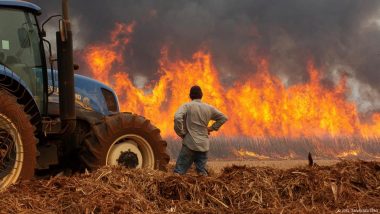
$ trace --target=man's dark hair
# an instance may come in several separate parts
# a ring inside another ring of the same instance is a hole
[[[196,86],[192,86],[190,90],[190,97],[192,100],[197,99],[201,99],[203,95],[201,88],[199,86],[195,85]]]

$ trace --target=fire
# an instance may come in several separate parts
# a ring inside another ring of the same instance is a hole
[[[111,33],[111,37],[112,43],[109,44],[95,45],[88,47],[85,54],[85,59],[90,68],[93,75],[96,79],[106,84],[111,85],[109,81],[110,74],[112,65],[116,62],[121,64],[123,59],[121,53],[129,42],[129,38],[134,29],[135,23],[128,25],[117,23],[115,30]]]
[[[350,151],[346,151],[341,153],[337,155],[338,158],[342,158],[352,156],[359,156],[357,155],[361,152],[358,150],[348,150]]]
[[[239,149],[241,150],[236,151],[237,156],[244,157],[255,158],[261,160],[270,159],[270,157],[263,155],[258,154],[252,151],[248,151],[243,149]]]
[[[246,78],[227,87],[223,87],[216,69],[213,64],[212,57],[207,51],[197,51],[191,60],[170,61],[167,56],[167,50],[163,48],[159,71],[160,77],[153,85],[149,85],[142,89],[136,87],[128,74],[128,68],[122,67],[123,53],[128,46],[135,23],[129,25],[117,24],[116,28],[111,35],[111,41],[107,43],[92,45],[85,50],[85,59],[89,66],[93,77],[111,86],[118,95],[122,111],[134,112],[145,116],[161,129],[163,136],[173,136],[173,116],[177,108],[184,103],[189,101],[188,94],[189,88],[195,84],[201,86],[204,92],[204,101],[218,108],[229,116],[229,121],[217,135],[259,137],[287,137],[291,138],[321,136],[326,137],[354,136],[369,137],[380,136],[380,114],[373,114],[372,123],[368,124],[360,121],[356,104],[346,98],[346,77],[342,76],[340,81],[332,88],[327,88],[320,84],[321,72],[314,66],[312,61],[308,62],[309,81],[288,87],[277,77],[269,72],[268,61],[264,58],[256,65],[251,66],[258,71],[247,74]]]

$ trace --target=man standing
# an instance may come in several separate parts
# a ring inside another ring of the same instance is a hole
[[[216,131],[227,121],[227,117],[213,106],[200,102],[203,95],[201,88],[198,86],[193,86],[190,90],[190,97],[192,101],[184,104],[176,111],[174,118],[174,129],[177,135],[183,139],[182,144],[182,148],[178,157],[174,171],[176,173],[185,174],[194,161],[198,174],[206,176],[208,175],[206,168],[207,158],[207,153],[209,149],[209,144],[210,144],[208,136],[211,132]],[[210,120],[216,121],[210,126],[208,126]]]

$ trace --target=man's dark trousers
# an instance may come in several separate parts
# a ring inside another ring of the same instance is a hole
[[[174,173],[183,174],[185,174],[192,164],[194,161],[198,174],[206,176],[208,175],[208,173],[206,169],[206,165],[208,157],[207,156],[207,152],[194,151],[188,148],[186,145],[182,145],[182,147],[175,166]]]

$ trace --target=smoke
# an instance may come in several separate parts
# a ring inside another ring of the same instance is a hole
[[[127,23],[136,22],[135,31],[128,49],[125,54],[125,64],[130,70],[131,74],[150,79],[157,78],[158,61],[163,45],[169,49],[169,58],[190,58],[194,52],[203,49],[211,52],[216,67],[221,73],[222,81],[227,84],[255,71],[254,63],[261,57],[269,58],[271,72],[286,77],[289,84],[308,80],[306,65],[309,59],[313,59],[317,67],[321,68],[328,78],[333,69],[339,67],[361,84],[368,85],[377,95],[380,90],[380,71],[380,16],[379,12],[380,0],[320,0],[316,1],[306,0],[289,0],[285,1],[271,0],[144,0],[122,0],[102,1],[98,0],[88,1],[71,1],[71,13],[79,25],[75,27],[79,40],[75,41],[77,47],[84,47],[89,44],[107,41],[116,22]],[[33,0],[46,12],[40,20],[59,11],[61,1],[51,1]]]

